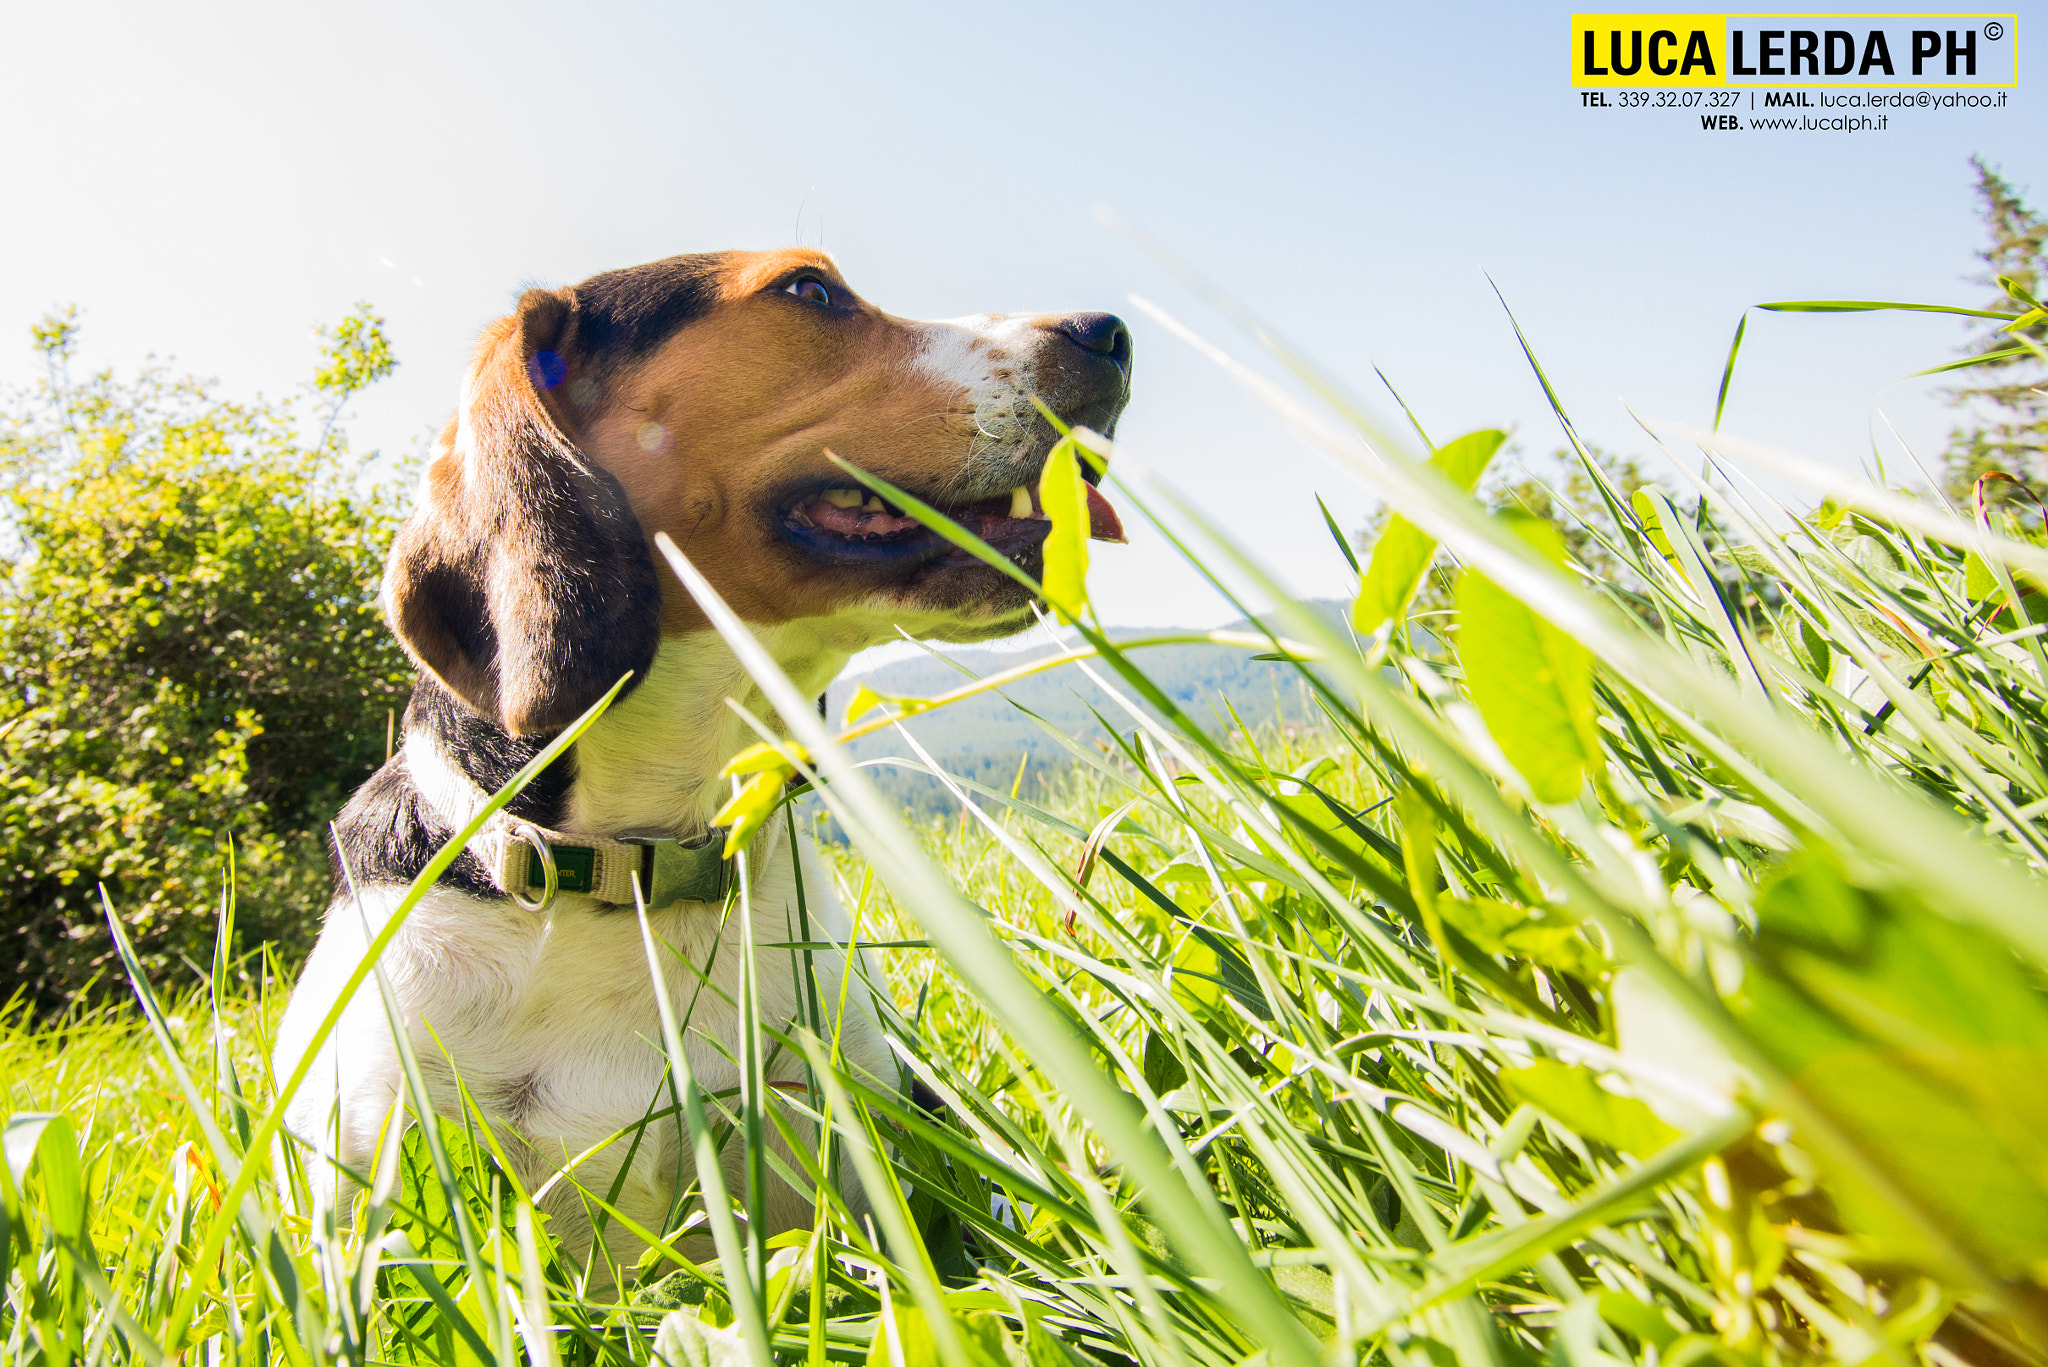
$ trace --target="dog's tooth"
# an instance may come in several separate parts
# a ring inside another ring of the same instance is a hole
[[[1011,490],[1008,516],[1013,519],[1028,519],[1032,512],[1032,503],[1028,489],[1022,485]]]
[[[860,507],[863,501],[863,496],[860,491],[843,488],[827,489],[821,496],[828,504],[843,509]]]
[[[863,506],[866,511],[877,512],[886,512],[883,502],[878,496],[870,495]]]

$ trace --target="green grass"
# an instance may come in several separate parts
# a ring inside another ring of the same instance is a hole
[[[0,1362],[1010,1362],[1515,1364],[2039,1362],[2048,1346],[2048,883],[2048,653],[2011,600],[2048,566],[2037,535],[1997,535],[1937,503],[1845,494],[1810,520],[1760,503],[1709,438],[1704,505],[1612,495],[1603,533],[1635,589],[1574,575],[1552,534],[1474,505],[1462,471],[1357,413],[1333,387],[1330,418],[1220,358],[1316,443],[1380,488],[1407,527],[1374,580],[1374,605],[1413,603],[1417,575],[1450,575],[1448,620],[1394,617],[1362,636],[1313,611],[1282,611],[1240,648],[1299,664],[1320,716],[1311,728],[1220,727],[1177,708],[1061,583],[1088,641],[1114,753],[1046,728],[1072,766],[1033,798],[963,785],[955,815],[910,829],[679,556],[672,561],[792,726],[797,744],[752,790],[771,799],[800,765],[855,848],[832,856],[906,1067],[947,1103],[937,1119],[833,1059],[836,983],[819,983],[800,1020],[762,1020],[742,976],[741,1090],[706,1095],[681,1066],[688,1001],[663,1039],[699,1153],[746,1144],[737,1187],[691,1193],[637,1269],[571,1266],[470,1116],[398,1130],[361,1206],[321,1210],[300,1157],[272,1166],[267,1035],[281,990],[223,953],[195,984],[156,983],[152,1021],[110,1006],[57,1023],[5,1017],[0,1056],[9,1096]],[[1118,502],[1166,511],[1221,582],[1259,585],[1257,559],[1155,485]],[[745,1223],[750,1191],[779,1180],[817,1194],[816,1228],[769,1242]],[[811,1060],[802,1095],[759,1086],[764,1059],[783,1049]],[[854,1219],[821,1173],[858,1173],[874,1212]],[[794,1141],[794,1168],[760,1145],[771,1129]]]

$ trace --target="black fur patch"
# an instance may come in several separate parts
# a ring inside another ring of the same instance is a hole
[[[910,1080],[909,1099],[920,1112],[933,1119],[943,1119],[948,1111],[947,1103],[922,1078],[912,1074]]]
[[[679,328],[707,312],[716,300],[719,280],[730,253],[682,254],[647,264],[599,273],[574,286],[577,348],[605,368],[639,359],[656,348]]]
[[[600,468],[543,470],[536,465],[532,482],[519,492],[522,516],[531,517],[537,557],[530,570],[552,597],[559,620],[553,646],[543,656],[549,663],[548,706],[540,711],[538,730],[551,735],[572,722],[629,671],[628,693],[646,679],[660,644],[661,589],[652,549],[617,478]],[[515,620],[492,620],[488,626],[501,653],[503,635],[522,626]]]
[[[349,886],[343,875],[343,859],[357,886],[411,883],[456,832],[426,803],[406,772],[402,755],[388,762],[350,798],[335,822],[331,854],[338,897],[345,897]],[[480,860],[466,849],[441,876],[438,884],[484,897],[502,896]]]
[[[340,852],[345,850],[348,868],[358,883],[411,883],[457,832],[447,818],[429,806],[408,774],[402,754],[389,761],[351,797],[334,824],[340,850],[331,851],[338,895],[346,892]],[[440,749],[486,793],[496,792],[550,743],[553,737],[513,737],[465,707],[429,676],[420,676],[405,716],[405,730],[433,735]],[[512,814],[549,828],[561,825],[575,772],[573,749],[556,760],[507,805]],[[442,875],[438,885],[493,899],[503,895],[480,859],[465,849]]]
[[[420,675],[405,716],[406,733],[421,731],[436,738],[441,748],[485,793],[495,793],[552,743],[553,735],[514,737],[461,703],[431,676]],[[568,792],[576,774],[573,747],[533,780],[506,807],[511,814],[545,827],[558,828],[565,817]]]

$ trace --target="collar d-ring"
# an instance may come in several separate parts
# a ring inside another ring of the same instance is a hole
[[[537,828],[529,824],[521,823],[514,827],[514,834],[537,855],[542,867],[544,884],[538,900],[530,900],[526,894],[527,881],[523,879],[509,880],[505,890],[514,902],[526,911],[536,913],[545,911],[555,899],[559,890],[559,874],[552,850]]]

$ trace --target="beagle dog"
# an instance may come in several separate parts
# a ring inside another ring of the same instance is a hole
[[[578,1258],[592,1250],[586,1189],[642,1225],[660,1230],[691,1166],[674,1119],[605,1143],[670,1106],[654,988],[634,908],[639,884],[696,1081],[714,1096],[737,1087],[740,922],[711,820],[729,793],[720,768],[755,738],[725,700],[771,716],[762,696],[652,549],[657,532],[672,537],[807,694],[820,694],[853,654],[896,635],[965,643],[1012,634],[1032,620],[1024,589],[861,490],[827,458],[832,451],[945,511],[1035,576],[1049,526],[1036,500],[1036,478],[1056,437],[1033,396],[1070,423],[1111,433],[1128,396],[1132,342],[1121,320],[1103,313],[904,320],[865,302],[823,253],[785,250],[684,255],[526,294],[480,337],[459,401],[390,554],[381,598],[392,629],[420,669],[397,754],[353,795],[335,824],[336,895],[277,1032],[276,1075],[288,1079],[407,887],[483,803],[622,677],[631,679],[606,713],[468,844],[389,942],[380,962],[437,1110],[458,1116],[458,1081],[484,1113],[529,1192],[570,1168],[542,1202],[559,1243]],[[366,1175],[404,1078],[379,988],[369,981],[350,999],[287,1108],[287,1131],[347,1170]],[[746,851],[755,942],[847,941],[850,926],[814,851],[772,822]],[[848,1065],[893,1083],[897,1076],[858,968],[850,976],[841,1048]],[[757,951],[763,1020],[799,1025],[804,990],[787,949]],[[760,1219],[769,1233],[809,1224],[815,1196],[772,1177]],[[835,1010],[846,960],[815,952],[810,971]],[[1121,540],[1116,513],[1090,485],[1091,535]],[[605,1242],[629,1266],[639,1246],[614,1219]],[[798,1081],[802,1065],[785,1052],[769,1068],[770,1081]]]

